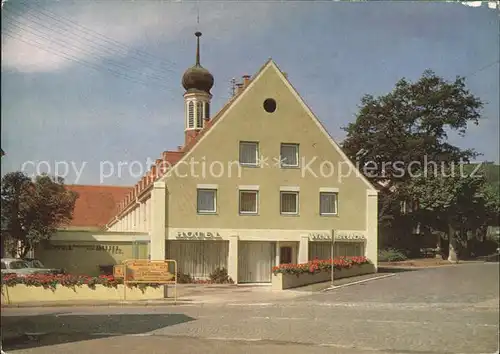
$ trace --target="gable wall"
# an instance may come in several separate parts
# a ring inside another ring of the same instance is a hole
[[[192,159],[200,163],[191,167],[182,163],[167,180],[167,226],[174,228],[187,228],[276,229],[331,229],[364,230],[366,226],[366,184],[352,172],[350,176],[339,180],[336,170],[332,177],[320,177],[320,162],[331,161],[336,169],[343,160],[285,84],[273,65],[269,65],[226,114],[200,142],[188,157],[186,164]],[[302,169],[281,169],[273,165],[280,152],[281,142],[300,144],[299,151],[300,161],[304,157],[306,164],[316,156],[316,161],[310,165],[317,177]],[[260,154],[269,158],[270,166],[264,168],[238,167],[239,140],[259,142]],[[196,215],[197,184],[218,184],[217,215]],[[259,216],[239,216],[238,185],[260,185]],[[280,186],[300,186],[300,216],[280,216]],[[339,215],[335,217],[319,216],[319,191],[321,187],[339,187]],[[277,102],[276,112],[269,114],[263,109],[262,105],[265,98],[274,98]],[[223,165],[224,173],[220,179],[210,174],[210,164],[217,174]],[[348,165],[344,162],[343,168],[347,173]],[[329,174],[328,164],[323,171]],[[186,174],[193,177],[180,177]]]

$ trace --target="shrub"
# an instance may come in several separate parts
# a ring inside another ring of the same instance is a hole
[[[396,249],[391,248],[383,250],[379,250],[378,255],[378,261],[381,262],[392,262],[403,261],[408,259],[404,252],[401,251]]]
[[[216,268],[209,276],[211,282],[217,284],[233,284],[234,282],[228,275],[227,269],[223,268]]]
[[[179,272],[177,274],[177,282],[180,284],[193,283],[194,281],[190,274],[186,274]]]

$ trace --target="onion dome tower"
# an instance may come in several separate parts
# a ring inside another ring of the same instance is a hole
[[[214,78],[210,72],[201,66],[200,61],[200,38],[202,33],[198,31],[194,34],[197,38],[196,60],[195,65],[187,69],[183,75],[182,80],[182,85],[186,91],[184,95],[185,105],[185,130],[186,144],[188,144],[190,139],[196,136],[198,132],[204,128],[205,122],[209,120],[210,116],[210,101],[212,97],[210,91],[214,84]]]

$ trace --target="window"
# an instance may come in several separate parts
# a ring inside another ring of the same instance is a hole
[[[205,119],[209,119],[210,117],[210,104],[211,103],[207,102],[205,104]]]
[[[280,192],[281,215],[282,214],[298,214],[298,192]]]
[[[192,101],[188,103],[188,128],[194,128],[194,104]]]
[[[338,195],[337,193],[329,192],[320,192],[320,215],[337,215],[338,211],[337,210],[337,203]]]
[[[41,269],[45,268],[41,261],[37,260],[33,260],[32,262],[32,266],[35,268],[37,268]]]
[[[276,102],[274,99],[270,98],[267,98],[263,103],[264,110],[269,113],[273,113],[276,109]]]
[[[203,128],[203,118],[204,120],[203,111],[203,102],[197,102],[197,128]]]
[[[258,191],[240,191],[240,195],[239,208],[241,214],[257,214],[258,210]]]
[[[290,247],[281,247],[280,250],[280,264],[291,264],[292,262],[292,248]]]
[[[216,194],[217,190],[213,189],[198,189],[197,194],[197,213],[216,213]]]
[[[250,166],[257,166],[258,162],[258,143],[256,142],[240,142],[239,155],[239,160],[240,164]]]
[[[364,244],[360,242],[335,242],[335,257],[348,257],[363,256],[364,254]]]
[[[26,262],[22,261],[12,261],[14,262],[10,262],[9,267],[11,269],[23,269],[30,268],[28,264]]]
[[[281,144],[280,154],[281,166],[284,167],[297,167],[299,166],[298,149],[298,144]]]
[[[7,269],[6,264],[3,262],[1,262],[1,269]]]

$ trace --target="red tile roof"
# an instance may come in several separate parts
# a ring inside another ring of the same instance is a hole
[[[118,202],[122,200],[132,189],[132,187],[111,186],[103,185],[66,185],[67,189],[75,192],[79,195],[76,201],[74,210],[73,219],[69,227],[96,227],[103,228],[112,216],[116,214]]]

